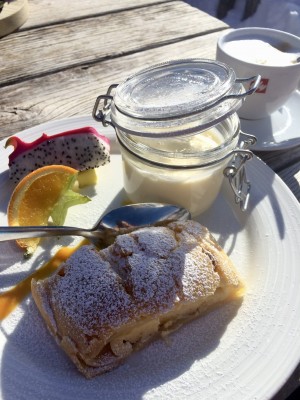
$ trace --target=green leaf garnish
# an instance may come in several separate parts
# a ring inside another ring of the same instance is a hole
[[[69,207],[76,206],[74,205],[84,204],[92,200],[89,197],[76,192],[71,189],[74,185],[77,178],[76,174],[70,181],[66,189],[58,201],[55,205],[50,215],[52,219],[54,225],[58,225],[59,226],[64,224],[67,214]]]

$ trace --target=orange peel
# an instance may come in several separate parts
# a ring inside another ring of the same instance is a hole
[[[70,167],[62,165],[52,165],[40,168],[32,172],[22,179],[16,187],[11,196],[8,206],[7,214],[9,226],[43,226],[48,225],[49,219],[54,208],[59,203],[63,196],[72,186],[77,179],[78,171]],[[21,248],[25,250],[25,255],[29,256],[34,252],[38,245],[40,240],[39,238],[33,238],[31,239],[18,239],[17,243]],[[84,196],[78,195],[89,200],[78,201],[82,203],[90,200]]]

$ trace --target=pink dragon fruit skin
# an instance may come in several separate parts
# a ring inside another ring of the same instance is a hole
[[[26,143],[16,136],[10,137],[6,142],[5,147],[13,146],[14,150],[9,156],[9,177],[15,183],[19,182],[25,175],[38,168],[48,165],[56,165],[60,164],[69,166],[80,171],[99,167],[104,165],[110,161],[110,143],[108,138],[100,134],[92,127],[85,127],[64,132],[50,136],[44,133],[35,141]]]

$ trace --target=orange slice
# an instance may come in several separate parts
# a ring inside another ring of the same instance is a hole
[[[60,200],[66,191],[70,189],[74,183],[78,175],[78,171],[70,167],[61,165],[52,165],[40,168],[32,172],[22,179],[16,187],[10,199],[7,212],[8,218],[8,224],[11,226],[29,226],[48,225],[48,221],[55,206]],[[17,244],[24,250],[27,256],[33,253],[38,245],[40,238],[33,238],[31,239],[21,239],[17,240]]]

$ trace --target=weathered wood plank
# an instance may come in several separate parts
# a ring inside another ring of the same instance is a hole
[[[259,157],[266,163],[276,172],[281,170],[285,168],[290,168],[288,167],[294,163],[299,162],[300,162],[300,146],[296,146],[296,147],[287,150],[283,150],[264,152],[256,152],[256,155]]]
[[[29,17],[27,21],[20,29],[21,30],[67,21],[75,19],[80,19],[85,17],[96,16],[102,14],[125,10],[156,4],[168,2],[172,0],[124,0],[120,1],[110,0],[60,0],[29,0]]]
[[[0,68],[0,85],[2,85],[59,71],[75,66],[92,64],[110,58],[141,51],[148,48],[163,45],[206,33],[225,29],[227,25],[182,2],[172,2],[128,11],[75,21],[16,33],[1,39]]]
[[[172,59],[195,57],[215,59],[216,41],[222,32],[212,34],[199,37],[164,46],[139,53],[105,61],[89,67],[78,67],[40,78],[27,81],[7,87],[0,88],[0,137],[5,137],[24,129],[47,121],[85,114],[91,114],[96,97],[100,94],[104,94],[111,83],[119,83],[126,78],[128,74],[157,63]]]

